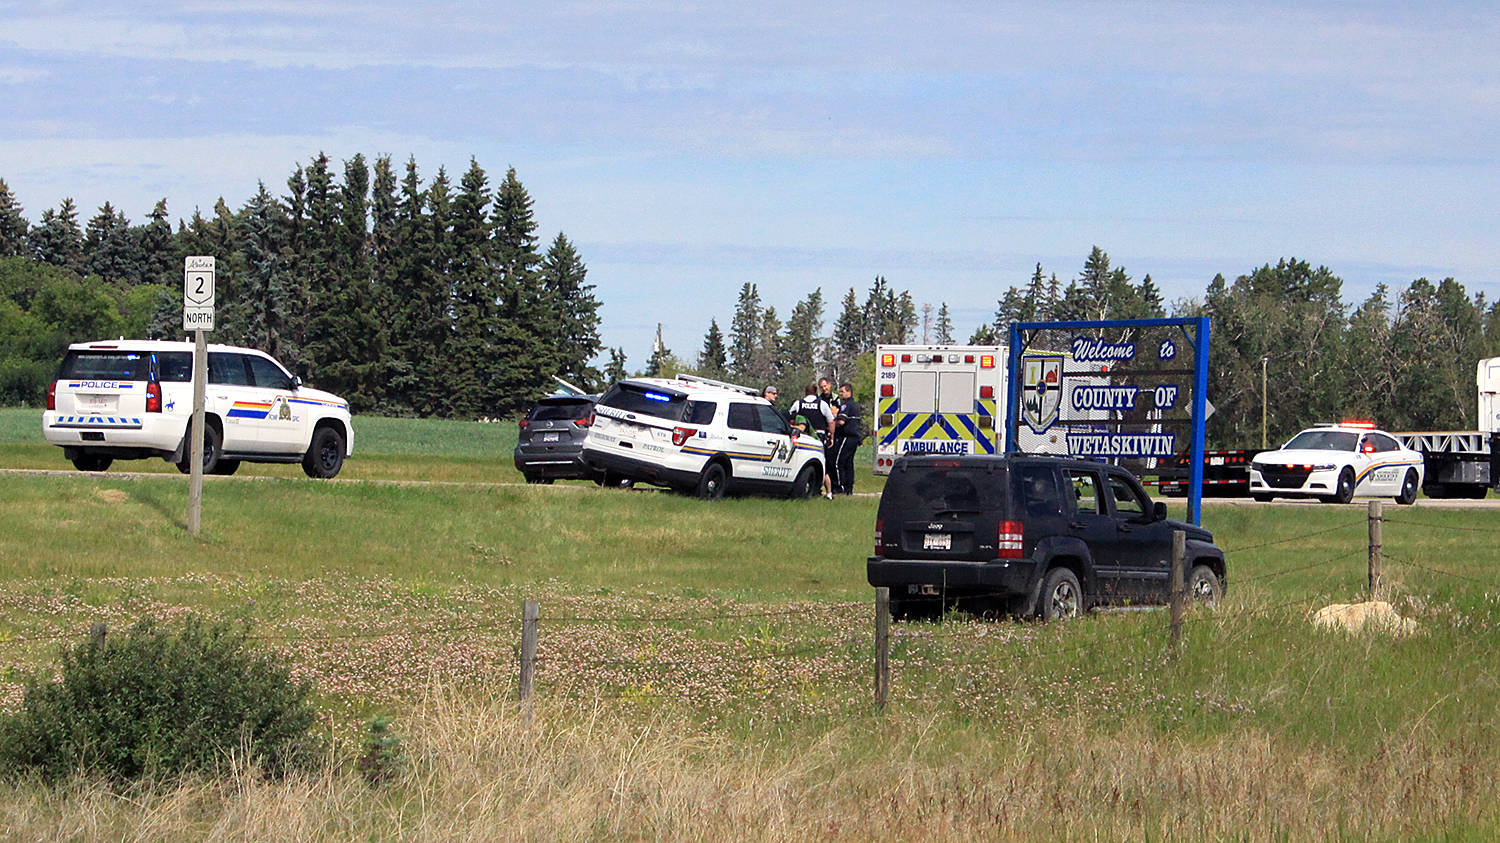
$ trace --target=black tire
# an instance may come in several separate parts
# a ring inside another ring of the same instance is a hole
[[[554,478],[545,477],[533,475],[524,475],[526,483],[534,485],[550,485],[554,483]]]
[[[203,457],[202,474],[214,474],[218,466],[222,452],[222,434],[214,424],[209,423],[205,425],[206,430],[203,440]],[[191,458],[191,439],[185,439],[184,444],[184,451],[181,461],[176,464],[179,471],[184,474],[190,474],[192,469]],[[191,435],[191,427],[188,434]]]
[[[1339,474],[1334,493],[1325,500],[1332,503],[1347,504],[1352,500],[1354,494],[1355,480],[1352,469],[1347,467]]]
[[[1078,617],[1086,611],[1086,605],[1084,593],[1077,577],[1070,569],[1059,567],[1048,572],[1043,582],[1039,599],[1038,616],[1043,620],[1058,620]]]
[[[1449,488],[1446,484],[1437,483],[1437,484],[1424,485],[1422,492],[1426,497],[1434,499],[1448,499],[1454,497]]]
[[[596,480],[602,487],[616,489],[621,488],[626,486],[626,479],[624,475],[618,472],[612,471],[604,471]]]
[[[1257,493],[1250,495],[1254,501],[1265,503],[1270,502],[1274,499],[1274,496],[1270,494],[1263,494]]]
[[[213,474],[223,476],[229,476],[235,474],[241,465],[241,460],[237,459],[220,459],[214,469]]]
[[[113,461],[112,457],[96,454],[83,454],[71,460],[76,470],[86,472],[102,472],[108,469]]]
[[[720,462],[711,462],[703,469],[695,490],[696,497],[705,500],[719,500],[723,498],[727,490],[728,480],[728,473]]]
[[[789,495],[792,499],[805,500],[811,498],[816,491],[821,489],[821,476],[816,464],[808,463],[798,474],[791,488]]]
[[[302,466],[306,475],[316,479],[330,479],[336,477],[340,471],[345,457],[346,446],[343,435],[332,426],[321,426],[314,431],[308,449],[302,458]]]
[[[1408,469],[1404,479],[1400,493],[1395,498],[1396,503],[1403,505],[1410,505],[1414,503],[1416,499],[1418,490],[1418,483],[1417,474],[1414,469]]]
[[[1222,597],[1222,586],[1216,574],[1206,565],[1196,565],[1191,569],[1186,582],[1186,587],[1188,598],[1197,604],[1211,609],[1217,607]]]

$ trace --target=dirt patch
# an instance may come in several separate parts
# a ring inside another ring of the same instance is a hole
[[[1367,631],[1399,635],[1409,634],[1416,631],[1417,625],[1414,620],[1401,617],[1387,601],[1370,601],[1359,603],[1330,605],[1317,611],[1312,620],[1316,626],[1328,628],[1341,628],[1353,634],[1359,634]]]
[[[119,504],[124,503],[129,500],[128,494],[122,490],[114,489],[100,489],[95,492],[95,497],[104,502],[114,504]]]

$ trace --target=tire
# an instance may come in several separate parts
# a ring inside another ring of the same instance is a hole
[[[1269,494],[1258,494],[1251,494],[1252,500],[1263,503],[1271,502],[1274,498],[1274,496]]]
[[[76,470],[86,472],[102,472],[108,469],[113,461],[112,457],[96,454],[83,454],[71,460]]]
[[[203,438],[203,457],[202,474],[212,474],[216,473],[222,452],[222,434],[214,424],[205,424],[205,434]],[[192,469],[191,460],[191,438],[184,441],[184,451],[182,460],[176,464],[179,471],[184,474],[190,474]],[[192,434],[191,427],[188,435]]]
[[[1070,569],[1059,567],[1048,572],[1043,582],[1039,600],[1038,615],[1042,620],[1055,620],[1079,617],[1086,609],[1084,594],[1077,577]]]
[[[627,481],[622,473],[611,471],[606,471],[597,477],[596,482],[600,485],[605,488],[617,489],[625,487]]]
[[[1347,467],[1339,474],[1335,491],[1333,495],[1329,496],[1326,500],[1331,503],[1346,504],[1352,500],[1354,493],[1355,481],[1352,469]]]
[[[1196,565],[1191,569],[1185,585],[1189,599],[1200,605],[1211,609],[1217,607],[1222,597],[1222,586],[1216,574],[1206,565]]]
[[[223,476],[229,476],[235,474],[241,465],[241,460],[237,459],[220,459],[212,474]]]
[[[789,495],[792,499],[805,500],[811,498],[816,490],[820,490],[822,480],[817,466],[811,463],[803,467],[792,485]]]
[[[695,493],[698,498],[704,500],[720,500],[724,497],[727,490],[729,476],[723,465],[717,462],[710,462],[703,470],[696,487]]]
[[[307,476],[317,479],[331,479],[337,476],[341,469],[346,449],[344,437],[334,428],[327,425],[315,429],[308,448],[302,459],[302,466]]]
[[[1412,469],[1408,469],[1404,479],[1400,493],[1395,498],[1396,503],[1403,505],[1410,505],[1414,503],[1416,499],[1418,490],[1418,481],[1416,472]]]
[[[550,485],[554,483],[554,478],[545,477],[533,475],[525,475],[525,479],[526,483],[534,485]]]

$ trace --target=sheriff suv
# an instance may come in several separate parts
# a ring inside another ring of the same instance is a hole
[[[597,401],[593,422],[583,448],[583,459],[607,487],[630,481],[668,487],[709,499],[721,499],[726,493],[757,492],[807,498],[821,487],[824,468],[824,445],[813,435],[798,435],[774,406],[750,388],[680,374],[676,379],[646,378],[627,379],[609,388]]]
[[[121,340],[70,345],[48,393],[42,428],[47,442],[62,447],[66,457],[81,471],[105,471],[116,459],[164,458],[185,473],[191,471],[189,432],[193,408],[193,342]],[[242,461],[300,463],[310,477],[333,478],[352,451],[351,417],[347,402],[335,395],[305,386],[271,357],[254,349],[208,344],[203,467],[204,473],[233,475]]]
[[[1206,529],[1166,518],[1166,504],[1151,501],[1133,475],[1123,469],[1099,463],[1053,457],[1017,454],[1000,456],[907,456],[897,460],[882,493],[875,528],[875,551],[866,563],[869,584],[891,588],[890,609],[895,617],[937,616],[947,607],[997,611],[1046,619],[1075,616],[1097,605],[1115,603],[1159,603],[1167,600],[1174,530],[1185,532],[1188,593],[1204,603],[1216,603],[1227,584],[1226,558]]]

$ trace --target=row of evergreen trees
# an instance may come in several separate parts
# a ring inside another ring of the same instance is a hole
[[[212,341],[261,347],[320,386],[346,396],[356,410],[415,415],[496,416],[514,412],[551,387],[551,374],[597,389],[604,376],[591,365],[600,348],[598,305],[583,260],[564,234],[559,233],[544,253],[540,252],[531,198],[512,168],[495,190],[475,160],[455,186],[442,169],[425,185],[412,158],[399,182],[389,156],[377,159],[372,169],[361,154],[343,162],[342,179],[336,179],[328,156],[321,154],[287,178],[287,194],[275,197],[264,185],[238,211],[219,200],[210,217],[196,212],[173,233],[162,200],[144,224],[134,225],[107,203],[81,228],[71,199],[43,213],[37,226],[29,225],[8,186],[0,185],[0,400],[32,400],[67,341],[116,335],[180,337],[182,258],[193,253],[217,257],[218,308]]]

